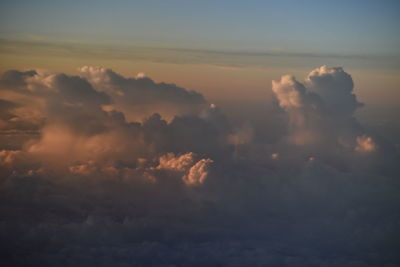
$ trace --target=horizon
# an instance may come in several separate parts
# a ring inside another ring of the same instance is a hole
[[[400,267],[400,180],[400,112],[400,37],[398,33],[400,5],[399,1],[310,1],[278,0],[264,1],[159,1],[93,1],[5,0],[0,3],[0,246],[0,262],[9,266],[153,266],[230,266],[291,266],[308,267],[377,266]]]

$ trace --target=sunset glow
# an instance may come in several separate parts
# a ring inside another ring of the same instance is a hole
[[[0,5],[0,266],[154,266],[281,266],[328,267],[357,266],[400,266],[400,123],[398,116],[400,109],[400,4],[396,1],[310,1],[279,0],[263,1],[211,1],[151,0],[147,1],[103,0],[96,1],[4,0]]]

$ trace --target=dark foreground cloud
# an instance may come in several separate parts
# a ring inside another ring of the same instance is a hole
[[[399,156],[391,144],[383,138],[367,131],[354,117],[354,112],[362,106],[354,93],[352,77],[342,69],[323,66],[310,72],[303,83],[290,75],[272,83],[277,104],[270,115],[281,123],[267,123],[261,128],[252,124],[236,125],[229,122],[218,107],[207,102],[202,95],[170,84],[156,83],[147,77],[126,78],[108,69],[85,67],[80,69],[80,77],[40,71],[11,71],[4,73],[0,81],[1,102],[0,179],[0,257],[7,266],[399,266],[400,212]]]

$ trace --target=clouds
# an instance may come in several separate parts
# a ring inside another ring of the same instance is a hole
[[[0,47],[9,57],[15,54],[23,54],[38,58],[47,58],[50,56],[56,56],[59,60],[67,62],[72,58],[84,62],[98,62],[98,58],[111,63],[121,60],[132,62],[144,61],[154,63],[181,64],[183,69],[194,64],[202,66],[230,68],[247,68],[245,67],[268,69],[272,66],[285,68],[304,67],[312,67],[326,62],[339,63],[357,67],[365,67],[366,61],[377,66],[385,68],[394,68],[398,66],[398,57],[358,53],[347,54],[333,53],[321,53],[278,50],[274,49],[261,49],[257,51],[238,49],[221,50],[177,48],[171,47],[147,47],[131,45],[126,46],[122,45],[114,45],[111,50],[109,45],[102,45],[98,43],[90,45],[63,40],[62,44],[58,38],[56,42],[52,41],[24,40],[6,39],[2,38],[0,41]]]
[[[280,105],[287,113],[290,119],[289,132],[289,139],[294,143],[300,145],[313,145],[318,144],[319,147],[326,147],[329,143],[334,147],[329,150],[340,148],[345,148],[356,145],[357,136],[365,132],[354,117],[354,111],[363,105],[357,100],[353,92],[353,82],[351,76],[345,72],[340,68],[330,68],[325,65],[310,72],[306,78],[304,84],[300,83],[292,76],[283,76],[280,81],[273,81],[272,89],[276,96]]]
[[[107,69],[84,67],[77,76],[39,71],[9,71],[0,80],[2,133],[11,135],[0,144],[0,245],[4,253],[3,260],[11,265],[49,265],[178,266],[254,266],[258,265],[283,266],[378,266],[400,263],[397,251],[399,237],[398,224],[399,182],[398,155],[390,143],[361,126],[354,116],[355,110],[361,106],[354,93],[351,76],[341,69],[323,66],[310,72],[302,84],[291,75],[274,82],[272,88],[279,105],[268,114],[259,114],[262,125],[254,125],[252,118],[242,126],[228,120],[219,107],[206,101],[201,95],[170,84],[156,83],[143,75],[130,79]],[[24,133],[22,140],[9,133]],[[261,119],[268,115],[275,119]],[[10,149],[9,140],[15,143]]]
[[[306,90],[304,86],[300,83],[296,81],[294,77],[289,75],[284,75],[286,76],[282,76],[281,80],[277,82],[278,81],[272,81],[272,89],[279,101],[279,104],[281,107],[289,110],[293,108],[299,108],[304,106],[304,97]]]
[[[353,115],[356,109],[364,105],[358,101],[353,91],[353,81],[350,75],[341,68],[340,67],[334,68],[330,68],[325,65],[314,70],[309,73],[305,80],[305,84],[309,90],[318,94],[323,100],[329,112],[333,113],[337,116],[347,117]]]
[[[101,92],[97,92],[87,81],[76,76],[68,76],[64,74],[56,74],[40,71],[42,72],[33,71],[25,72],[11,71],[4,74],[0,84],[2,92],[5,96],[20,105],[20,113],[15,112],[15,116],[21,121],[27,123],[35,123],[36,128],[43,128],[43,120],[47,121],[46,125],[53,124],[67,125],[78,132],[87,132],[100,131],[103,127],[102,122],[105,116],[105,112],[101,109],[101,105],[104,105],[110,102],[110,98],[105,94]]]
[[[202,95],[168,84],[157,84],[148,78],[126,78],[106,69],[85,67],[80,69],[82,77],[39,71],[30,71],[26,72],[10,71],[5,73],[1,81],[1,89],[4,94],[2,117],[6,120],[3,126],[17,130],[25,130],[12,122],[17,118],[25,123],[34,122],[29,115],[23,116],[15,112],[16,108],[23,108],[37,116],[35,128],[41,131],[41,139],[32,138],[31,142],[26,142],[20,146],[30,154],[52,163],[51,165],[69,165],[82,161],[86,162],[91,160],[114,163],[120,160],[133,161],[140,157],[151,158],[170,152],[206,152],[219,146],[217,139],[222,140],[229,128],[219,129],[218,124],[225,119],[205,101]],[[129,121],[129,113],[134,111],[134,116],[144,122]],[[168,117],[170,122],[165,121]]]
[[[375,143],[372,138],[364,135],[362,136],[357,137],[356,142],[357,140],[357,146],[355,149],[356,151],[363,152],[372,152],[376,150],[377,148],[376,144]]]
[[[184,182],[188,185],[193,186],[203,184],[207,178],[208,174],[208,166],[214,161],[210,159],[200,159],[197,163],[194,159],[196,155],[191,152],[175,157],[173,153],[169,153],[160,157],[159,162],[160,162],[156,169],[161,170],[166,170],[176,172],[183,174],[182,178]]]
[[[155,113],[159,113],[166,119],[170,120],[176,115],[190,115],[197,114],[208,105],[201,94],[193,91],[188,91],[173,84],[159,83],[155,83],[154,81],[142,74],[138,75],[136,78],[126,78],[116,73],[109,69],[90,67],[86,67],[79,68],[81,76],[87,79],[97,90],[106,92],[113,97],[112,107],[123,112],[129,121],[134,121],[142,119]]]

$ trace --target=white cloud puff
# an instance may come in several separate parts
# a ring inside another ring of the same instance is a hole
[[[210,159],[201,159],[196,162],[196,154],[190,152],[176,157],[173,153],[169,153],[160,157],[159,164],[155,169],[164,170],[168,170],[178,172],[182,174],[182,179],[187,185],[194,186],[199,185],[204,183],[208,176],[208,169],[209,165],[214,161]]]
[[[157,169],[173,170],[174,171],[184,172],[188,170],[194,163],[195,154],[191,152],[178,156],[176,156],[172,153],[168,153],[165,155],[161,156],[159,160],[159,164],[157,167]]]
[[[208,170],[210,164],[214,161],[210,159],[202,159],[197,162],[190,168],[188,172],[183,178],[184,182],[188,185],[193,186],[199,185],[204,183],[207,178],[209,173]]]
[[[301,108],[304,104],[304,97],[306,90],[304,86],[296,80],[294,76],[286,75],[281,77],[281,81],[272,81],[272,90],[275,94],[279,101],[279,105],[283,108],[287,109],[296,108]]]
[[[368,136],[364,135],[363,136],[359,136],[356,138],[357,144],[355,150],[359,152],[365,152],[367,153],[375,151],[377,148],[377,146],[372,138]]]

